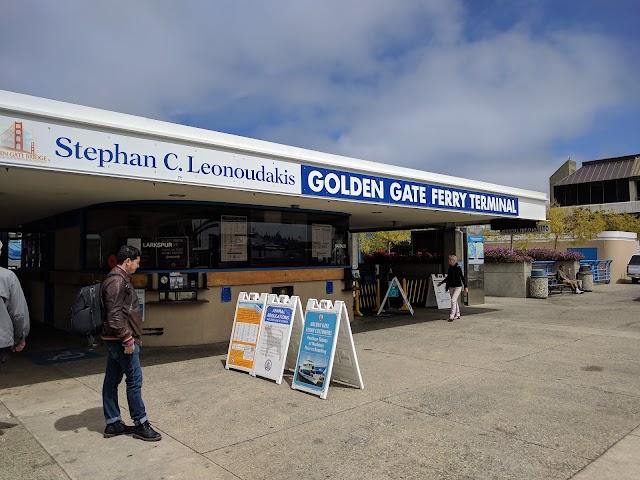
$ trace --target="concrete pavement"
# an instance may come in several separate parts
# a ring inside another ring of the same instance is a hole
[[[102,439],[103,422],[100,393],[105,353],[98,349],[102,357],[46,366],[35,365],[23,355],[10,355],[0,374],[0,476],[17,479],[113,479],[117,478],[274,479],[358,478],[457,479],[640,479],[640,287],[636,285],[603,285],[587,295],[554,295],[547,300],[489,298],[484,306],[463,309],[463,319],[448,324],[445,312],[418,309],[415,316],[366,317],[352,321],[354,336],[366,389],[331,386],[327,401],[289,389],[290,375],[282,385],[224,369],[225,345],[188,348],[143,349],[144,385],[143,394],[150,419],[165,437],[158,443],[147,443],[128,437]],[[121,404],[126,418],[126,398],[121,387]]]

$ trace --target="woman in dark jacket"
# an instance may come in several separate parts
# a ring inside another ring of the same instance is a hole
[[[464,276],[461,268],[457,263],[457,257],[454,255],[450,255],[448,261],[449,267],[447,275],[443,281],[439,283],[439,286],[445,283],[451,297],[451,310],[449,318],[449,322],[460,318],[460,310],[458,300],[464,286],[465,293],[468,293],[468,289],[465,283]]]

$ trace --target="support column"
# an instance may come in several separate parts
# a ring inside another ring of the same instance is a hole
[[[9,243],[9,237],[7,232],[0,232],[0,240],[3,244],[2,251],[0,255],[0,267],[8,268]]]
[[[480,247],[484,251],[483,227],[467,227],[465,230],[464,243],[465,259],[465,276],[468,283],[469,291],[466,304],[470,306],[475,305],[484,304],[484,258],[478,258]],[[473,244],[469,250],[469,236]],[[468,258],[471,254],[474,258]]]
[[[464,266],[464,242],[463,233],[460,229],[453,227],[444,229],[443,236],[443,254],[444,252],[443,264],[444,272],[446,273],[448,269],[448,255],[456,255],[460,264]]]

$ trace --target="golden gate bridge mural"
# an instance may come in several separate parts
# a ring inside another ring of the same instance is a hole
[[[0,134],[0,147],[1,147],[7,150],[26,153],[33,155],[35,155],[35,142],[26,140],[25,137],[25,133],[23,129],[23,122],[14,121],[10,127]]]

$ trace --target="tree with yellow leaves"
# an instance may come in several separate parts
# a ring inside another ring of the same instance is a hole
[[[402,230],[400,231],[386,231],[363,233],[357,234],[360,242],[360,249],[362,252],[369,253],[376,251],[383,250],[389,253],[393,247],[402,243],[411,243],[411,231],[407,230]]]

